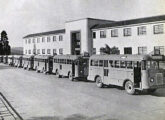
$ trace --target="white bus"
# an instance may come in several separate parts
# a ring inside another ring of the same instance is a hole
[[[101,88],[105,85],[115,85],[124,87],[127,93],[130,94],[134,94],[136,89],[137,90],[146,90],[152,92],[161,87],[165,87],[165,69],[161,68],[159,64],[161,60],[161,65],[164,61],[163,62],[163,58],[160,60],[150,57],[152,56],[146,55],[94,55],[90,57],[89,71],[88,80],[93,81],[95,81],[97,86]]]
[[[33,69],[37,71],[36,72],[51,73],[52,72],[53,62],[53,56],[47,55],[37,55],[35,56],[34,57],[34,64]]]
[[[32,55],[23,55],[22,58],[22,67],[25,69],[29,70],[33,69],[34,61],[33,60],[34,56]]]
[[[20,55],[14,55],[14,63],[13,63],[15,67],[22,67],[22,56]]]
[[[71,80],[78,79],[76,78],[83,79],[87,79],[88,73],[88,65],[89,57],[85,57],[80,55],[57,55],[53,57],[53,73],[54,73],[59,77],[66,76]]]

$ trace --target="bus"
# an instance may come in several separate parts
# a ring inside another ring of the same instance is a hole
[[[13,55],[9,55],[8,58],[8,64],[9,66],[13,66]]]
[[[51,73],[53,68],[52,69],[53,65],[53,56],[47,55],[38,55],[34,56],[34,64],[33,69],[37,71],[36,72]]]
[[[6,64],[8,63],[8,57],[9,56],[5,55],[3,57],[3,63]]]
[[[14,55],[14,66],[17,67],[22,67],[22,56],[20,55]]]
[[[73,81],[75,79],[86,79],[88,75],[88,65],[89,57],[87,57],[79,55],[57,55],[53,57],[53,73],[55,73],[59,78],[63,76],[67,76],[69,79]]]
[[[33,60],[34,56],[32,55],[23,55],[22,58],[22,67],[25,69],[29,70],[33,69],[34,61]]]
[[[92,57],[91,55],[89,62],[90,62],[89,67],[89,71],[88,80],[93,81],[95,81],[97,86],[101,88],[105,85],[114,85],[124,87],[127,93],[130,94],[135,94],[137,90],[140,91],[146,90],[149,92],[153,92],[157,89],[163,87],[165,87],[165,69],[160,67],[160,62],[164,61],[163,59],[161,60],[156,59],[148,55],[93,55]]]

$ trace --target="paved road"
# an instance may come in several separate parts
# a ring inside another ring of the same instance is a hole
[[[130,95],[126,94],[124,90],[122,90],[115,88],[97,88],[95,84],[90,82],[85,82],[81,81],[73,82],[70,81],[66,78],[57,78],[53,75],[45,75],[41,73],[37,73],[33,71],[27,71],[20,68],[14,68],[6,66],[7,65],[0,64],[0,90],[22,116],[24,119],[28,119],[33,120],[33,119],[40,120],[114,120],[154,120],[158,119],[161,120],[165,120],[165,89],[161,89],[150,95],[146,94],[134,95]]]

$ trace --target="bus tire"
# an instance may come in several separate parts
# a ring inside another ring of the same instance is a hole
[[[125,84],[125,89],[127,93],[128,94],[132,95],[135,94],[135,89],[133,83],[131,81],[127,81]]]
[[[96,83],[97,87],[102,88],[103,86],[103,84],[100,76],[96,77]]]

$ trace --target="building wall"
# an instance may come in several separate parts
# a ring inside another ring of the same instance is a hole
[[[59,34],[55,34],[42,36],[38,36],[29,38],[25,38],[24,41],[24,54],[30,55],[34,54],[33,53],[33,51],[32,53],[33,49],[36,49],[36,55],[37,53],[38,55],[37,50],[40,49],[40,55],[49,55],[53,55],[53,49],[56,49],[56,53],[59,54],[59,49],[62,48],[63,50],[63,54],[68,54],[68,52],[66,48],[67,48],[65,40],[65,34],[63,33]],[[64,37],[63,38],[62,41],[59,41],[59,37],[60,35]],[[47,53],[47,49],[48,49],[52,50],[50,52],[50,54]],[[56,36],[56,41],[53,41],[53,36]],[[42,49],[45,49],[45,54],[42,54]],[[31,50],[31,54],[29,54],[29,52],[26,53],[26,49],[27,51],[30,50]],[[42,42],[42,38],[44,37],[45,38],[45,42]],[[47,41],[47,37],[50,37],[50,42]],[[28,43],[28,40],[31,39],[31,43]],[[33,43],[33,39],[35,39],[35,43]],[[37,42],[37,40],[39,37],[39,42]],[[27,44],[26,42],[27,39]]]
[[[99,54],[100,50],[101,47],[105,47],[105,44],[107,44],[111,47],[115,46],[119,48],[120,52],[120,54],[124,54],[124,47],[132,47],[132,54],[137,54],[138,52],[138,47],[145,46],[147,47],[147,53],[151,53],[154,49],[154,46],[165,46],[165,21],[161,21],[161,22],[148,23],[142,24],[131,25],[125,26],[115,27],[99,29],[93,29],[93,32],[96,32],[96,37],[97,38],[93,39],[93,48],[96,48],[96,53]],[[153,27],[154,25],[158,25],[156,24],[163,24],[164,28],[163,27],[164,33],[162,34],[154,34]],[[146,35],[138,35],[137,27],[139,27],[140,26],[146,26]],[[123,33],[123,29],[125,28],[131,28],[132,30],[132,35],[130,36],[124,36]],[[114,29],[118,29],[118,37],[111,37],[111,30],[113,30]],[[100,31],[103,31],[101,30],[106,30],[106,38],[100,38]]]

